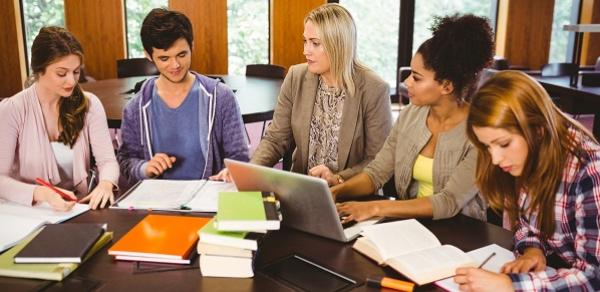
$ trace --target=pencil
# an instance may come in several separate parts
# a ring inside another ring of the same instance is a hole
[[[497,253],[493,252],[477,267],[481,269],[490,259],[496,255],[496,254]]]
[[[69,201],[75,201],[77,200],[73,198],[68,195],[55,187],[51,184],[40,178],[36,178],[35,181],[39,184],[45,186],[49,188],[53,191],[61,196],[64,200]]]

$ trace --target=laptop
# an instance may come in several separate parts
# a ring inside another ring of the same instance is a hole
[[[236,186],[239,191],[267,191],[274,192],[280,202],[282,217],[282,224],[288,227],[342,242],[348,242],[358,237],[362,227],[376,223],[381,219],[368,220],[357,223],[347,228],[343,227],[328,185],[325,180],[305,175],[229,159],[225,159],[224,162],[230,173]]]

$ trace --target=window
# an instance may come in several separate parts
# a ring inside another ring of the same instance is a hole
[[[269,0],[227,0],[228,38],[228,70],[229,74],[238,75],[244,75],[246,64],[269,64]]]
[[[479,16],[483,16],[492,20],[491,27],[496,27],[494,22],[496,11],[497,1],[493,0],[488,0],[484,1],[478,0],[440,0],[434,1],[416,0],[415,9],[413,43],[413,55],[421,44],[426,40],[431,37],[431,31],[428,29],[432,26],[434,16],[444,16],[456,13],[466,14],[469,13]]]
[[[57,26],[64,27],[64,1],[50,0],[23,0],[22,3],[24,28],[27,60],[28,64],[30,63],[30,54],[33,41],[42,27],[47,26]]]
[[[563,31],[563,25],[568,24],[574,24],[578,23],[577,15],[579,2],[578,0],[555,0],[553,16],[551,39],[549,57],[549,63],[570,62],[572,61],[572,49],[574,45],[574,32]]]
[[[349,10],[355,21],[357,29],[357,43],[358,41],[357,55],[362,62],[374,71],[393,87],[396,85],[398,46],[399,23],[400,1],[396,0],[379,0],[375,1],[353,0],[343,0],[339,3]]]
[[[154,8],[167,7],[168,5],[168,0],[125,0],[126,17],[126,21],[128,56],[130,58],[144,58],[144,51],[140,36],[140,31],[142,23],[147,14]]]

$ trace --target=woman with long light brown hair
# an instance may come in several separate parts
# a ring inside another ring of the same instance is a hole
[[[46,202],[57,210],[68,210],[73,207],[76,195],[81,197],[80,202],[89,202],[91,208],[101,207],[114,200],[113,188],[118,184],[119,168],[110,139],[104,110],[98,98],[90,93],[84,93],[79,86],[78,82],[83,62],[83,51],[80,44],[70,32],[61,27],[45,27],[40,30],[33,43],[31,53],[32,85],[0,103],[0,136],[3,140],[0,144],[0,198],[26,205],[32,205],[38,202]],[[40,178],[55,185],[71,198],[64,199],[48,187],[35,184],[36,178]],[[90,172],[92,156],[98,168],[99,182],[95,188],[89,189],[91,178]]]
[[[458,268],[455,281],[461,285],[461,290],[472,291],[501,291],[522,290],[535,291],[558,290],[595,291],[600,290],[600,214],[600,146],[590,132],[560,111],[552,102],[540,84],[524,73],[515,71],[502,71],[486,82],[473,99],[468,118],[467,130],[470,139],[479,151],[476,182],[481,192],[494,210],[507,213],[511,227],[515,230],[515,249],[517,259],[504,265],[500,274],[472,268]],[[546,266],[546,257],[550,254],[556,254],[567,264],[568,268],[554,269]]]

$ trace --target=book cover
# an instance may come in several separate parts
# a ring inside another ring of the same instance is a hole
[[[81,264],[73,263],[56,263],[34,264],[18,264],[14,263],[14,256],[26,246],[39,232],[35,232],[33,233],[11,249],[0,255],[0,276],[49,280],[60,281],[76,269]],[[113,236],[113,232],[104,232],[100,238],[96,242],[84,258],[84,262],[91,257],[98,251],[112,240]]]
[[[61,224],[48,224],[18,253],[14,257],[14,263],[81,263],[84,257],[97,240],[106,230],[106,224],[82,223],[63,223]]]
[[[207,243],[198,240],[197,249],[197,253],[200,254],[216,255],[227,256],[244,257],[248,258],[253,257],[253,251],[248,249],[244,249],[225,246]]]
[[[201,229],[198,232],[199,237],[201,242],[232,247],[244,249],[254,250],[258,250],[258,245],[257,241],[264,235],[260,233],[248,232],[220,231],[214,227],[213,219]]]
[[[7,224],[0,229],[0,252],[1,252],[15,245],[24,238],[41,227],[45,224],[62,222],[81,214],[89,210],[89,204],[77,204],[69,211],[65,212],[53,210],[51,206],[46,203],[39,203],[33,206],[25,206],[6,201],[0,199],[0,222],[9,222],[12,224]]]
[[[198,239],[197,231],[208,223],[210,218],[186,216],[166,215],[151,215],[146,216],[116,243],[108,251],[108,255],[171,259],[180,260],[189,259],[190,253],[194,248]]]
[[[220,231],[246,231],[261,232],[264,230],[278,230],[280,227],[280,216],[277,210],[277,202],[273,193],[265,192],[221,192],[219,194],[217,215],[215,217],[215,226]]]

